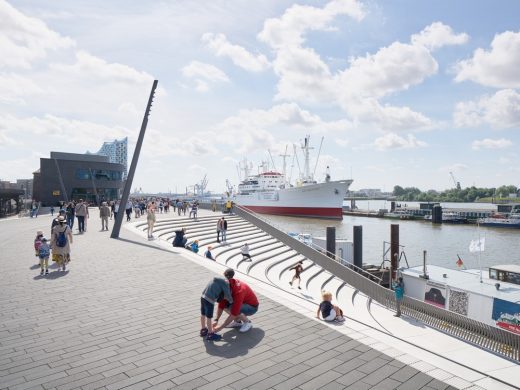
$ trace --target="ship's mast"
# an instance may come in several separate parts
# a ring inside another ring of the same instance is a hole
[[[284,154],[280,154],[279,156],[282,157],[283,161],[283,169],[282,173],[284,177],[284,182],[287,182],[286,165],[286,158],[291,156],[287,154],[287,151],[288,145],[286,145],[285,152]]]
[[[304,169],[304,175],[303,180],[309,180],[309,181],[313,180],[313,179],[310,174],[310,156],[309,151],[314,148],[309,146],[310,135],[305,136],[304,144],[300,147],[302,148],[305,160]]]
[[[244,158],[243,161],[239,162],[239,170],[244,172],[244,178],[241,180],[246,180],[249,178],[250,174],[250,168],[251,168],[246,158]]]

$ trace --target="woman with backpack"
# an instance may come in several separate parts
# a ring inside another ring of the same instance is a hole
[[[58,224],[52,229],[51,246],[52,251],[53,255],[53,260],[57,262],[64,272],[66,269],[66,265],[70,260],[70,245],[73,241],[72,230],[66,223],[64,216],[58,216]]]

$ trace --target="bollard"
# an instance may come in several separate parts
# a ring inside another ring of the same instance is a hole
[[[331,258],[335,259],[336,251],[336,240],[335,227],[327,227],[326,230],[326,244],[327,256],[331,257]]]
[[[358,226],[354,226],[353,229],[353,262],[356,267],[362,268],[363,262],[363,258],[362,253],[363,255],[362,240],[362,226],[360,225]]]
[[[392,271],[391,276],[391,280],[395,280],[396,275],[396,271],[399,266],[398,262],[399,262],[398,256],[399,256],[399,224],[391,224],[391,269]]]

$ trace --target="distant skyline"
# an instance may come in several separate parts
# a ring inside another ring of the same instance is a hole
[[[314,160],[323,135],[325,139],[316,171],[317,179],[323,179],[328,164],[333,179],[354,178],[351,189],[376,188],[391,192],[395,185],[441,190],[454,187],[451,171],[463,187],[520,186],[519,144],[520,140],[520,1],[495,1],[337,0],[328,1],[240,0],[187,1],[56,1],[0,0],[0,180],[31,178],[41,158],[53,151],[80,153],[97,149],[105,142],[128,137],[128,158],[131,159],[152,81],[158,79],[159,85],[133,186],[148,192],[182,192],[208,174],[208,190],[223,192],[227,179],[238,185],[237,162],[247,156],[257,167],[270,151],[279,170],[283,164],[278,156],[310,134]]]

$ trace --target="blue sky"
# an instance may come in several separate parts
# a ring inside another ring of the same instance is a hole
[[[103,142],[127,136],[133,149],[153,78],[159,79],[159,89],[133,186],[148,191],[182,191],[208,174],[210,190],[224,191],[226,178],[238,182],[236,163],[245,156],[256,165],[267,158],[269,148],[279,169],[282,162],[275,157],[309,134],[316,149],[325,136],[315,175],[321,179],[328,164],[333,178],[354,178],[353,189],[380,188],[389,191],[396,185],[442,190],[454,186],[448,173],[452,171],[463,186],[491,187],[506,184],[520,185],[518,154],[520,122],[520,3],[516,1],[313,1],[125,1],[0,1],[0,180],[29,177],[51,150],[77,152],[96,151]]]

